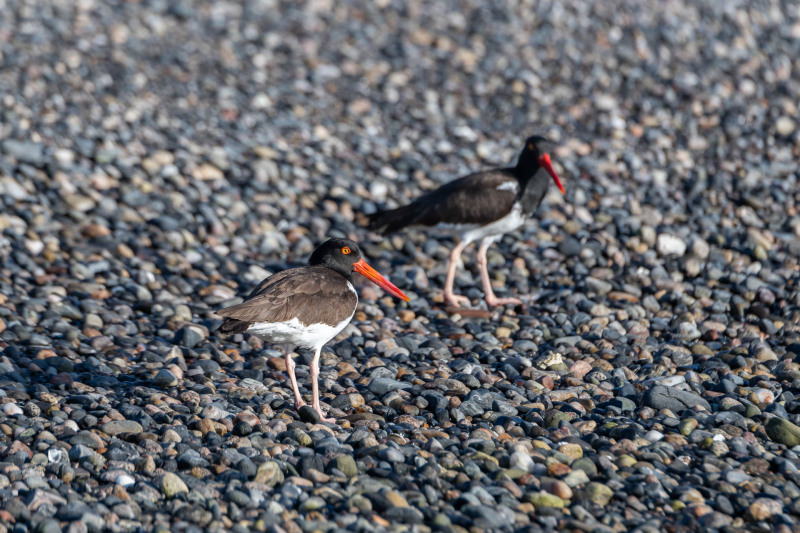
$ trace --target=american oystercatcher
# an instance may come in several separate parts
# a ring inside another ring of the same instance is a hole
[[[359,273],[398,298],[409,301],[407,296],[365,262],[357,244],[351,240],[335,238],[325,242],[312,253],[308,265],[279,272],[263,280],[242,303],[215,312],[225,318],[218,331],[225,334],[248,332],[272,344],[283,344],[286,350],[286,367],[290,378],[297,410],[305,404],[300,393],[295,373],[295,365],[289,345],[315,350],[310,369],[312,383],[312,407],[326,423],[334,421],[325,417],[320,405],[318,385],[319,361],[322,346],[344,329],[355,313],[358,297],[353,284],[353,272]]]
[[[564,195],[564,189],[552,165],[548,150],[554,144],[541,136],[528,137],[515,167],[482,171],[459,178],[423,195],[406,206],[371,214],[369,228],[383,234],[391,233],[409,226],[430,226],[452,230],[459,236],[459,241],[451,252],[444,293],[445,303],[456,307],[470,304],[468,298],[453,293],[453,287],[457,263],[465,247],[474,241],[480,240],[477,257],[486,302],[491,307],[504,304],[521,304],[518,298],[497,298],[493,292],[487,266],[486,250],[504,234],[520,228],[528,217],[533,215],[545,196],[551,177]]]

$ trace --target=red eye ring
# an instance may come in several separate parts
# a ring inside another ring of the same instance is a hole
[[[351,249],[348,247],[345,247],[341,248],[341,253],[345,255],[347,255],[351,253]]]

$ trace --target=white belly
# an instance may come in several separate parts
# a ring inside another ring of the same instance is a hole
[[[460,235],[462,242],[466,244],[487,238],[499,239],[502,235],[513,231],[523,226],[527,217],[525,216],[519,203],[515,203],[511,211],[504,217],[488,224],[482,226],[475,224],[443,224],[439,225],[440,228],[454,231]]]
[[[341,332],[351,320],[353,315],[335,325],[331,326],[324,324],[312,324],[304,327],[296,318],[289,321],[276,323],[255,323],[247,329],[248,333],[255,335],[267,342],[274,344],[290,344],[302,348],[317,350]]]

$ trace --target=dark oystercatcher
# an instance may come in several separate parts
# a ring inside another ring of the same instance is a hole
[[[497,298],[492,289],[488,271],[486,253],[489,246],[504,234],[520,228],[528,217],[533,215],[545,196],[551,177],[564,195],[564,189],[551,163],[548,148],[554,144],[541,136],[528,137],[515,167],[489,170],[464,176],[423,195],[405,206],[376,213],[370,216],[369,228],[383,234],[391,233],[409,226],[431,226],[453,230],[461,238],[451,252],[444,293],[446,303],[453,306],[469,305],[467,297],[454,294],[453,287],[457,263],[465,247],[474,241],[480,240],[477,258],[486,301],[489,306],[522,303],[518,298]]]
[[[353,271],[361,274],[388,292],[406,301],[408,297],[362,259],[358,245],[351,240],[335,238],[325,242],[312,253],[308,265],[279,272],[262,281],[242,303],[215,312],[226,319],[218,330],[226,334],[248,332],[270,343],[284,345],[286,349],[286,366],[291,382],[297,409],[306,404],[301,397],[295,373],[295,364],[289,346],[313,349],[315,353],[310,366],[312,385],[312,407],[324,421],[334,421],[325,417],[320,405],[318,386],[319,360],[322,346],[343,330],[353,317],[358,301],[357,294],[353,284]]]

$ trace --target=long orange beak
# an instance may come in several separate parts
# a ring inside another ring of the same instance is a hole
[[[558,176],[553,168],[549,154],[546,153],[538,158],[539,165],[544,168],[551,176],[562,193],[565,194],[565,190],[560,181]]]
[[[409,301],[408,297],[387,279],[371,267],[361,258],[359,261],[353,264],[353,267],[356,272],[364,276],[387,292],[405,301]]]

